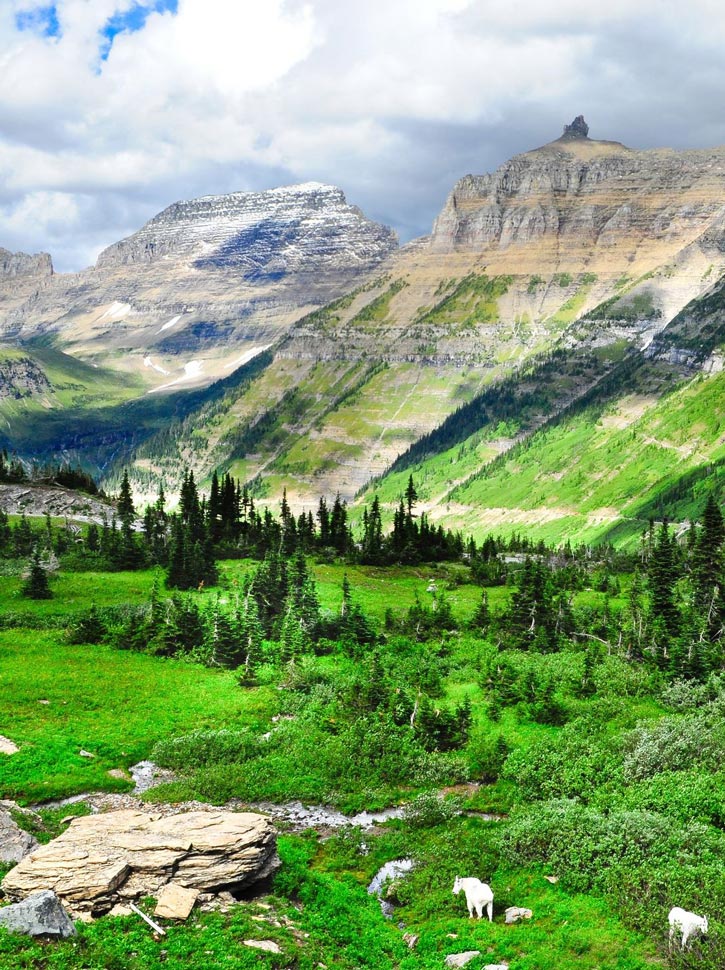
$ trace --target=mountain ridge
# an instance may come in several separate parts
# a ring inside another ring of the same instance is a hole
[[[138,495],[149,499],[161,480],[172,495],[186,465],[202,484],[216,467],[254,483],[260,500],[275,501],[285,489],[293,507],[311,508],[321,494],[353,500],[372,478],[383,477],[392,504],[399,457],[484,394],[495,398],[519,380],[529,396],[522,416],[502,411],[500,432],[461,439],[462,463],[452,453],[446,460],[451,466],[430,507],[431,515],[475,530],[475,508],[462,513],[461,490],[474,472],[541,431],[619,369],[624,359],[647,360],[674,381],[694,372],[718,376],[722,354],[714,345],[707,361],[697,360],[698,327],[667,329],[684,308],[716,292],[725,269],[725,149],[643,151],[589,138],[586,122],[580,117],[560,139],[514,157],[488,175],[464,177],[455,184],[430,236],[386,253],[375,268],[323,306],[301,308],[274,329],[259,314],[248,321],[250,343],[238,345],[238,363],[264,351],[263,366],[228,370],[224,385],[173,421],[163,421],[158,411],[119,448],[113,461],[128,461]],[[177,237],[188,261],[202,259],[192,272],[258,274],[252,285],[263,291],[276,268],[276,249],[286,230],[282,217],[273,243],[247,235],[234,253],[215,249],[224,269],[207,266],[209,251],[199,256],[198,234],[187,232],[190,218],[205,219],[217,203],[215,196],[172,205],[133,236],[109,248],[100,263],[130,269],[148,279]],[[207,339],[228,347],[240,321],[197,322],[175,333],[186,310],[179,299],[157,327],[151,366],[166,368],[163,353],[187,339],[190,355]],[[295,189],[296,197],[313,195],[322,208],[307,210],[313,223],[331,195],[339,201],[339,189],[315,183]],[[147,250],[154,232],[169,229],[157,250]],[[284,186],[274,196],[283,207],[295,203]],[[157,381],[180,392],[186,385],[167,376]],[[300,271],[300,290],[314,267],[314,261]],[[227,240],[239,241],[238,226],[227,226]],[[345,219],[361,219],[349,206]],[[113,442],[124,438],[119,426]]]

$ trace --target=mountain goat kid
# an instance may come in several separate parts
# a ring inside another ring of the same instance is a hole
[[[701,916],[687,911],[679,907],[673,907],[668,916],[670,928],[669,935],[669,943],[671,950],[676,933],[682,933],[681,950],[684,950],[689,939],[694,936],[708,934],[708,916]]]
[[[476,878],[461,878],[456,876],[452,892],[457,895],[462,889],[465,894],[469,915],[473,919],[475,909],[478,919],[482,918],[484,906],[486,908],[489,921],[493,921],[493,902],[494,896],[490,887]]]

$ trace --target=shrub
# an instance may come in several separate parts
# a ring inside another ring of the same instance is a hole
[[[690,769],[694,765],[700,765],[717,771],[725,758],[725,723],[712,710],[701,713],[666,717],[655,722],[640,725],[625,736],[624,751],[624,777],[635,780],[647,778],[663,771],[681,771]]]
[[[215,731],[196,731],[191,734],[158,742],[152,751],[152,759],[159,764],[175,770],[193,769],[219,764],[244,762],[252,758],[258,753],[260,742],[250,729],[232,730],[223,729]]]
[[[503,777],[515,783],[522,798],[532,800],[575,797],[589,798],[606,780],[609,786],[617,786],[621,780],[621,759],[613,743],[603,734],[592,734],[589,723],[580,719],[566,726],[556,737],[544,740],[526,750],[516,749],[507,757],[502,773]]]
[[[411,828],[430,828],[448,822],[460,813],[460,803],[458,799],[446,798],[435,792],[427,792],[418,796],[405,806],[403,818]]]

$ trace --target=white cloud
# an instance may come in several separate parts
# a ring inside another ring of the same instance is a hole
[[[713,0],[693,0],[686,21],[672,0],[596,0],[583,6],[578,0],[521,0],[513,7],[508,0],[191,0],[179,0],[177,13],[156,11],[156,0],[145,0],[150,12],[142,29],[116,34],[109,52],[102,32],[111,17],[130,12],[135,0],[56,0],[59,36],[45,36],[42,30],[16,28],[17,15],[31,16],[46,0],[0,0],[0,245],[34,250],[51,247],[60,267],[72,267],[177,198],[312,178],[340,183],[354,201],[406,231],[424,232],[452,179],[470,170],[485,171],[511,153],[557,136],[561,125],[583,110],[595,134],[634,143],[696,144],[703,138],[725,141],[725,118],[719,106],[723,75],[720,53],[725,29],[725,14]]]

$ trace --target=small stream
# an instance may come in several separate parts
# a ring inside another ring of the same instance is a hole
[[[388,918],[392,918],[395,908],[392,902],[384,897],[385,888],[388,883],[401,878],[411,871],[414,865],[412,860],[406,858],[385,863],[377,872],[367,889],[368,894],[377,895],[383,914]]]
[[[176,811],[225,809],[229,810],[257,812],[268,816],[275,821],[282,822],[294,833],[312,828],[317,830],[336,829],[352,826],[367,830],[393,819],[404,817],[405,805],[397,806],[374,812],[363,811],[353,815],[346,815],[332,806],[318,805],[305,805],[298,800],[280,804],[270,802],[248,803],[236,798],[222,807],[199,802],[186,803]],[[152,807],[139,799],[140,795],[159,785],[177,780],[173,771],[161,768],[152,762],[146,760],[130,767],[129,772],[135,784],[134,790],[125,794],[97,792],[89,792],[33,806],[36,809],[69,806],[81,802],[88,802],[93,812],[106,811],[124,808],[135,808],[142,811],[158,810],[159,806]],[[485,821],[499,821],[504,817],[474,810],[467,810],[465,814],[474,815]],[[389,865],[403,865],[410,860],[400,860]]]

